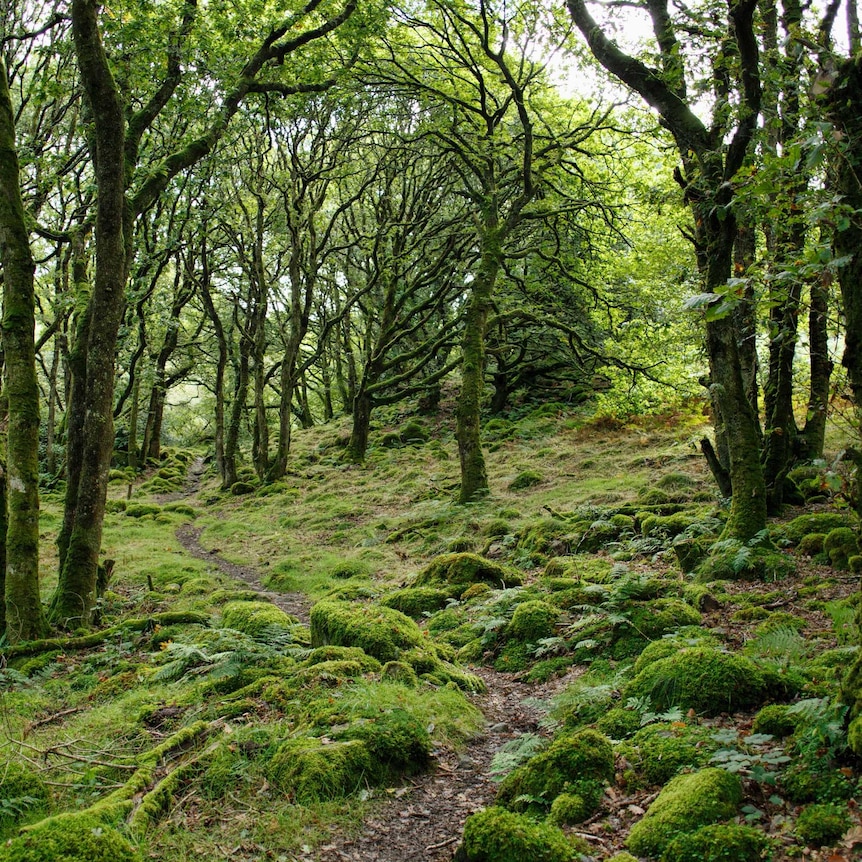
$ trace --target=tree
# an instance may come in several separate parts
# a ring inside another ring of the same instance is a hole
[[[761,101],[759,51],[754,32],[755,0],[732,0],[718,52],[714,54],[713,77],[715,84],[711,123],[708,127],[695,112],[687,90],[685,57],[666,0],[646,0],[659,48],[661,68],[653,68],[618,48],[588,12],[585,0],[567,0],[571,16],[598,62],[643,98],[657,112],[674,139],[683,166],[676,174],[693,214],[692,236],[704,285],[706,345],[710,369],[710,394],[714,405],[717,436],[726,442],[729,458],[729,479],[733,495],[725,535],[747,541],[766,527],[766,488],[760,460],[759,423],[746,391],[739,348],[739,334],[731,309],[736,303],[736,296],[727,301],[727,284],[732,272],[737,223],[734,207],[735,178],[746,159],[755,132]]]
[[[0,261],[3,267],[3,298],[2,339],[5,358],[5,395],[8,420],[5,473],[2,477],[3,528],[2,593],[0,628],[11,642],[37,638],[44,633],[46,626],[39,590],[39,494],[38,486],[39,392],[36,378],[34,264],[19,183],[19,166],[15,142],[15,123],[5,63],[0,57]]]

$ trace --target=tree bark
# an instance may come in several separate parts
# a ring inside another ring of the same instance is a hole
[[[39,589],[39,492],[38,488],[39,394],[36,372],[34,329],[35,323],[34,265],[19,184],[19,166],[15,141],[14,113],[9,92],[5,63],[0,58],[0,260],[3,266],[3,305],[2,330],[6,377],[5,395],[8,413],[6,464],[6,492],[5,571],[4,588],[6,637],[11,643],[38,638],[45,633],[46,625]]]

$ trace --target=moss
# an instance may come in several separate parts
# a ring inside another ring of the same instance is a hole
[[[328,577],[338,580],[347,580],[351,578],[360,578],[370,576],[370,568],[366,562],[359,560],[338,560],[338,561],[326,567],[324,571]]]
[[[859,547],[856,532],[849,528],[844,527],[834,529],[827,534],[824,541],[823,550],[828,556],[833,567],[840,570],[845,570],[849,568],[849,558],[859,554]]]
[[[653,662],[641,670],[624,689],[623,697],[649,697],[654,709],[666,709],[675,706],[709,716],[760,706],[775,693],[774,688],[780,682],[765,673],[746,657],[724,653],[709,647],[692,647]]]
[[[21,661],[21,663],[12,665],[18,672],[25,676],[31,677],[43,671],[51,665],[55,663],[56,659],[63,654],[63,650],[51,650]]]
[[[536,486],[542,482],[544,477],[540,472],[533,470],[527,470],[522,472],[514,479],[509,483],[508,488],[511,491],[517,491]]]
[[[555,738],[548,747],[506,777],[498,789],[497,803],[513,810],[523,810],[535,805],[550,806],[555,798],[562,793],[573,793],[582,797],[590,813],[596,810],[600,801],[604,784],[612,780],[614,773],[613,748],[608,738],[594,729],[585,729],[572,734],[564,734]]]
[[[477,597],[485,595],[493,589],[488,583],[476,583],[467,588],[460,596],[460,600],[463,602],[467,602]]]
[[[837,842],[851,826],[852,822],[846,807],[834,804],[813,804],[804,809],[797,819],[795,826],[795,835],[807,845],[814,847],[828,846]]]
[[[4,862],[86,862],[139,862],[140,857],[129,842],[115,829],[103,823],[94,816],[84,813],[48,819],[5,844]]]
[[[577,857],[576,850],[562,831],[552,825],[536,823],[525,816],[510,812],[498,807],[491,807],[468,817],[464,829],[463,859],[467,862],[522,862],[526,860],[533,862],[573,862]]]
[[[612,739],[617,740],[625,739],[637,732],[640,727],[641,717],[639,713],[632,709],[627,709],[620,707],[615,707],[611,709],[596,722],[596,727],[599,731]]]
[[[385,607],[327,600],[322,600],[311,608],[311,632],[312,646],[334,645],[359,647],[367,653],[382,662],[400,659],[402,651],[424,644],[425,638],[415,622],[397,610]]]
[[[266,767],[267,776],[274,786],[299,803],[324,801],[346,795],[364,786],[367,779],[375,773],[374,765],[369,751],[364,742],[358,739],[323,743],[320,739],[296,738],[288,740],[280,745]]]
[[[148,504],[138,503],[136,504],[128,504],[124,511],[126,516],[134,518],[141,518],[150,515],[159,514],[162,510],[160,506],[153,504]]]
[[[678,836],[670,843],[662,856],[662,862],[760,862],[770,856],[772,842],[762,831],[752,827],[735,824],[715,824],[703,827],[691,833],[684,833]]]
[[[256,489],[256,485],[248,481],[236,481],[230,488],[230,493],[234,496],[242,496],[254,493]]]
[[[506,629],[506,637],[525,643],[536,644],[541,638],[553,637],[560,614],[558,610],[545,602],[537,600],[523,602],[517,606]]]
[[[197,511],[195,508],[188,504],[180,502],[169,502],[163,508],[163,512],[170,512],[187,516],[193,518],[197,516]]]
[[[781,739],[791,735],[797,727],[798,721],[796,716],[788,713],[790,706],[786,704],[771,704],[762,708],[754,717],[752,724],[752,734],[768,734],[777,739]]]
[[[858,554],[849,556],[848,561],[848,569],[855,574],[862,573],[862,555]]]
[[[657,537],[672,538],[684,532],[697,518],[689,513],[681,512],[665,516],[659,515],[649,515],[640,522],[640,529],[643,537]]]
[[[625,637],[628,648],[625,652],[616,647],[613,654],[619,658],[639,654],[648,642],[683,627],[699,625],[701,618],[700,613],[689,605],[677,599],[669,598],[661,598],[646,602],[637,602],[630,605],[625,614],[626,622],[618,626],[615,631],[614,642],[618,642]]]
[[[552,803],[548,819],[552,823],[560,826],[577,824],[582,822],[592,814],[594,809],[580,794],[564,793],[556,797]]]
[[[50,799],[49,789],[40,775],[35,771],[13,761],[8,761],[0,767],[0,834],[12,825],[26,819],[37,812],[44,811]]]
[[[567,555],[576,541],[575,531],[573,524],[555,519],[549,518],[528,523],[518,535],[517,548],[523,551],[534,552],[555,556]]]
[[[799,516],[783,526],[782,531],[785,538],[793,544],[797,544],[807,535],[813,533],[821,533],[826,534],[835,529],[850,526],[850,519],[845,515],[834,513],[813,513]]]
[[[775,549],[764,547],[751,548],[734,544],[726,548],[726,543],[722,543],[722,549],[717,551],[713,550],[696,569],[696,577],[699,582],[706,583],[716,580],[756,580],[769,581],[780,580],[793,575],[796,570],[796,565],[792,557]]]
[[[807,626],[807,622],[803,619],[786,612],[776,611],[768,615],[755,629],[754,634],[761,635],[783,629],[798,632],[804,631]]]
[[[428,441],[431,435],[429,430],[415,420],[405,423],[400,430],[399,436],[402,443],[423,443]]]
[[[620,747],[620,751],[636,772],[650,785],[663,785],[673,777],[681,768],[705,766],[717,746],[709,730],[677,723],[657,723],[639,729],[630,740]]]
[[[400,683],[410,688],[416,688],[419,684],[419,680],[415,671],[409,664],[399,661],[389,661],[381,668],[381,679],[387,681]]]
[[[302,684],[338,683],[344,680],[360,677],[369,672],[367,664],[354,660],[331,660],[317,663],[309,667],[298,670],[295,677],[297,681]],[[381,667],[378,662],[377,668]]]
[[[431,750],[431,741],[427,730],[416,718],[403,708],[393,708],[385,711],[374,717],[357,722],[341,733],[340,738],[345,739],[362,740],[371,755],[377,781],[400,774],[419,772],[428,766]]]
[[[328,645],[313,649],[300,665],[304,667],[309,667],[320,664],[338,661],[347,661],[356,662],[363,666],[364,672],[376,672],[381,669],[381,665],[376,659],[364,652],[362,648]]]
[[[813,802],[832,802],[836,800],[849,799],[857,791],[854,783],[843,773],[835,768],[834,762],[829,758],[804,758],[796,760],[781,773],[780,781],[783,794],[788,800],[798,803]]]
[[[393,592],[380,599],[380,604],[397,610],[413,618],[418,618],[443,608],[446,604],[449,597],[449,591],[437,589],[433,587],[410,587]]]
[[[713,539],[700,537],[694,538],[681,537],[673,543],[673,549],[681,568],[684,573],[690,573],[696,570],[708,554],[710,547],[713,543]]]
[[[797,550],[802,554],[811,557],[815,556],[823,552],[826,534],[822,533],[809,533],[802,537],[798,544]]]
[[[628,848],[638,856],[660,857],[677,834],[694,832],[701,827],[732,818],[742,798],[742,785],[738,776],[718,768],[708,768],[695,773],[677,776],[664,787],[643,818],[632,828],[626,841]]]
[[[472,584],[481,582],[490,584],[495,588],[517,586],[523,582],[521,576],[514,571],[476,554],[468,553],[454,553],[437,556],[417,576],[414,586],[434,586],[442,583],[459,587],[461,592]]]
[[[222,609],[222,622],[225,627],[237,630],[254,637],[260,635],[270,626],[283,628],[296,624],[297,620],[269,602],[259,601],[233,601],[224,605]]]

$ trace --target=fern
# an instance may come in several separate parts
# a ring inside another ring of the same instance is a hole
[[[746,644],[745,651],[757,658],[769,659],[778,662],[782,667],[799,662],[804,659],[809,649],[809,645],[801,634],[795,628],[783,627],[760,634]]]
[[[525,733],[507,742],[495,753],[490,766],[489,773],[492,780],[496,782],[502,781],[510,772],[536,755],[546,742],[544,738],[536,734],[530,733]]]

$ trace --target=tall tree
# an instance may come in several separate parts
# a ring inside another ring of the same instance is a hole
[[[759,421],[748,397],[739,353],[739,332],[726,301],[726,287],[732,271],[737,222],[733,207],[735,176],[745,161],[756,130],[761,101],[759,52],[754,30],[755,0],[730,0],[720,45],[714,46],[713,79],[715,88],[710,125],[703,122],[694,108],[695,96],[689,96],[684,51],[666,0],[646,0],[659,50],[660,68],[654,68],[620,49],[592,17],[584,0],[567,0],[571,16],[600,64],[643,98],[657,112],[674,139],[683,167],[676,173],[692,212],[694,225],[692,235],[704,285],[706,343],[710,369],[710,392],[715,410],[717,433],[726,441],[729,457],[729,476],[733,497],[725,534],[746,541],[766,527],[766,488],[760,460]]]

